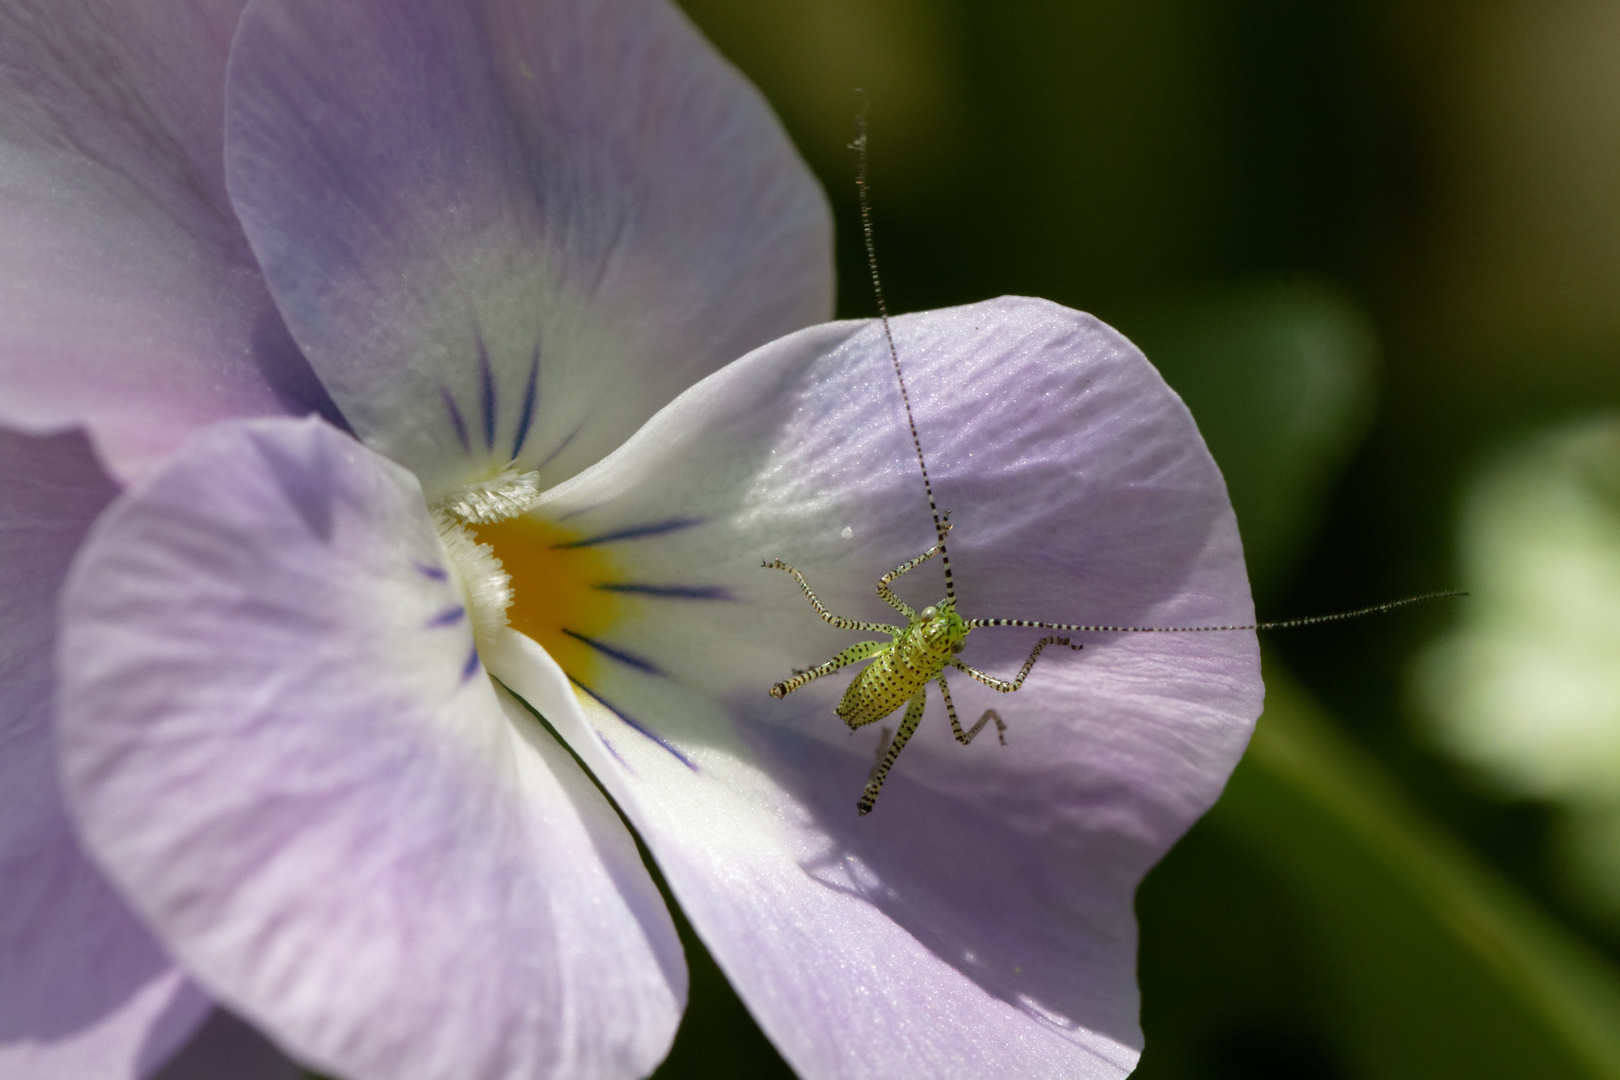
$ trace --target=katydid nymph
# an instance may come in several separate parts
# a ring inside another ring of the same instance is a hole
[[[1059,634],[1040,638],[1013,679],[997,678],[968,664],[959,657],[972,630],[990,627],[1036,628],[1074,633],[1170,633],[1247,631],[1309,625],[1381,612],[1427,599],[1461,594],[1448,590],[1338,614],[1240,625],[1157,627],[1069,624],[1014,618],[963,618],[956,610],[957,596],[946,545],[952,526],[938,508],[877,269],[867,185],[865,116],[857,119],[857,188],[867,260],[885,339],[934,526],[935,544],[879,578],[876,594],[904,618],[904,626],[858,620],[835,615],[821,603],[806,576],[779,558],[760,565],[792,575],[819,617],[837,628],[882,635],[888,640],[865,640],[846,648],[828,660],[769,687],[770,696],[779,699],[817,679],[854,664],[866,663],[849,684],[834,712],[852,731],[884,719],[905,706],[904,717],[893,733],[880,739],[878,756],[855,808],[860,815],[869,814],[897,757],[918,728],[924,714],[928,684],[937,683],[955,739],[966,746],[992,722],[1003,746],[1007,725],[995,709],[987,709],[970,728],[960,723],[945,675],[949,667],[1003,694],[1019,691],[1045,649],[1055,646],[1077,651],[1084,647]],[[918,611],[896,595],[891,587],[898,578],[937,558],[944,577],[945,598]]]

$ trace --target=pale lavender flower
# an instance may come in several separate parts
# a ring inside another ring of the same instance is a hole
[[[41,1077],[77,1053],[111,1077],[147,1070],[217,999],[299,1057],[349,1079],[640,1075],[666,1052],[686,994],[679,943],[629,833],[568,750],[588,767],[643,837],[687,914],[766,1031],[802,1076],[1122,1076],[1138,1056],[1132,894],[1143,873],[1217,796],[1259,709],[1258,653],[1248,633],[1092,637],[1084,652],[1045,659],[1020,694],[1000,700],[1009,742],[958,746],[932,711],[868,819],[853,812],[878,733],[848,734],[831,714],[832,678],[776,702],[765,688],[852,641],[816,619],[789,579],[758,564],[783,557],[807,573],[834,610],[878,620],[875,577],[931,544],[932,530],[879,330],[868,323],[824,323],[832,290],[825,202],[760,99],[667,5],[651,0],[256,0],[245,9],[218,85],[235,9],[148,3],[138,15],[89,5],[49,24],[5,4],[0,225],[28,225],[39,270],[0,252],[5,421],[28,432],[78,425],[126,490],[117,497],[78,437],[12,438],[7,532],[40,570],[6,572],[5,634],[35,650],[4,688],[7,730],[37,759],[22,776],[36,823],[4,834],[7,881],[32,865],[72,867],[75,903],[7,904],[0,930],[38,962],[0,973],[2,1051]],[[1036,300],[1007,299],[895,321],[968,615],[1149,625],[1249,622],[1248,585],[1225,488],[1186,411],[1130,343],[1091,318]],[[72,558],[60,605],[55,723],[70,814],[113,893],[78,853],[47,775],[51,602]],[[95,939],[130,959],[119,987],[51,963]],[[1007,674],[1034,633],[979,631],[970,659]],[[971,719],[993,694],[959,678],[956,703]],[[343,420],[263,418],[304,402]],[[938,576],[900,586],[919,603],[938,598]],[[29,986],[49,986],[51,1006],[24,1010]]]

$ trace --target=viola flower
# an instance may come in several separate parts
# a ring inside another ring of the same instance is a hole
[[[875,578],[932,543],[932,529],[878,326],[826,322],[831,290],[825,203],[763,104],[670,7],[653,1],[253,0],[231,44],[224,125],[227,190],[279,313],[352,435],[319,418],[225,420],[203,430],[134,481],[92,528],[62,595],[56,722],[67,800],[88,851],[187,973],[301,1060],[349,1079],[643,1075],[666,1051],[684,999],[685,974],[669,917],[600,783],[640,834],[693,924],[783,1055],[802,1076],[1124,1076],[1139,1053],[1131,896],[1143,873],[1217,796],[1260,707],[1252,634],[1102,636],[1040,666],[1019,694],[1001,701],[1009,744],[960,747],[931,713],[868,818],[854,813],[878,732],[849,735],[832,715],[834,679],[773,701],[768,686],[850,644],[761,561],[782,557],[805,572],[834,611],[876,619]],[[978,616],[1151,625],[1250,622],[1247,580],[1225,487],[1187,412],[1132,345],[1094,319],[1037,300],[1007,299],[895,320],[929,459],[951,520],[961,610]],[[982,631],[970,643],[976,665],[1008,673],[1039,632]],[[991,694],[971,683],[954,691],[971,718]],[[913,573],[899,589],[924,604],[939,587]]]
[[[226,57],[242,3],[53,3],[48,11],[15,0],[0,5],[1,260],[0,409],[9,428],[0,442],[0,564],[4,653],[1,862],[6,900],[0,918],[0,1070],[6,1076],[116,1076],[150,1072],[193,1030],[211,1005],[79,851],[57,788],[49,717],[57,590],[87,527],[118,490],[114,479],[136,484],[191,433],[220,418],[317,411],[344,422],[284,325],[226,191],[224,139]],[[584,13],[567,7],[525,15],[569,35],[601,46],[597,54],[561,55],[551,89],[580,90],[601,78],[595,101],[571,96],[568,114],[529,116],[526,139],[496,140],[498,151],[548,151],[567,167],[546,173],[561,190],[584,189],[591,198],[564,197],[573,212],[548,219],[565,239],[583,212],[616,246],[570,262],[532,245],[516,263],[596,277],[595,299],[631,305],[643,318],[614,339],[616,312],[582,305],[561,333],[599,325],[623,355],[593,367],[596,376],[641,389],[587,410],[594,425],[579,434],[611,446],[685,384],[763,341],[829,314],[828,225],[821,195],[757,95],[665,8],[650,9],[640,27],[614,27],[639,13],[597,8],[603,27],[580,26]],[[739,298],[734,318],[709,320],[678,290],[627,302],[625,288],[650,258],[688,270],[686,285]],[[473,51],[465,81],[491,69],[472,42]],[[634,79],[592,64],[605,58],[636,69]],[[483,153],[475,163],[498,174],[504,159]],[[30,437],[69,427],[90,433],[95,456],[80,433]],[[465,219],[474,202],[440,207]],[[443,153],[457,152],[448,136],[434,141]],[[417,27],[434,44],[435,27]]]

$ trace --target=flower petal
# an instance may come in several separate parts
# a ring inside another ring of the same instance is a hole
[[[0,1076],[22,1080],[62,1077],[134,1078],[152,1070],[200,1023],[209,1006],[81,853],[61,804],[50,721],[57,592],[91,521],[117,494],[80,433],[35,438],[0,429],[0,631],[0,895]]]
[[[957,707],[968,723],[993,701],[1009,725],[1004,748],[988,733],[965,749],[952,739],[933,686],[924,720],[869,818],[854,810],[878,744],[877,724],[852,738],[831,711],[851,676],[824,678],[779,701],[766,688],[871,634],[838,631],[817,620],[792,579],[759,563],[781,557],[801,569],[834,612],[887,623],[899,616],[871,596],[878,576],[931,545],[933,529],[880,327],[847,323],[812,329],[770,345],[692,388],[601,465],[556,490],[538,510],[617,559],[639,607],[596,642],[604,660],[583,675],[576,705],[524,680],[545,664],[518,644],[488,660],[499,677],[543,711],[601,777],[642,833],[697,930],[790,1063],[804,1077],[1124,1076],[1138,1056],[1132,894],[1143,873],[1216,797],[1244,747],[1262,698],[1253,633],[1073,635],[1085,651],[1048,650],[1021,693],[1003,697],[953,673]],[[1039,301],[1004,300],[894,320],[939,503],[952,511],[951,551],[963,615],[1151,626],[1247,623],[1253,618],[1238,536],[1221,478],[1184,407],[1130,343],[1092,318]],[[977,629],[962,659],[1010,678],[1041,630]],[[900,579],[896,588],[918,608],[944,591],[932,562]]]
[[[515,459],[555,483],[598,459],[693,381],[776,336],[831,315],[830,217],[822,194],[758,93],[663,0],[343,0],[254,0],[245,15],[231,61],[227,161],[231,194],[293,333],[366,443],[418,472],[430,494]]]
[[[354,1080],[467,1077],[624,1076],[644,1074],[667,1051],[684,997],[684,967],[669,916],[615,813],[559,745],[479,669],[471,629],[414,476],[317,420],[220,424],[190,443],[148,485],[117,503],[100,521],[64,594],[61,712],[64,775],[88,843],[176,954],[219,998],[304,1061]]]
[[[225,57],[242,0],[155,0],[130,5],[94,0],[11,1],[0,7],[0,237],[0,420],[41,433],[75,424],[88,427],[108,468],[121,478],[131,479],[198,427],[223,417],[333,409],[280,320],[224,193],[222,136]]]

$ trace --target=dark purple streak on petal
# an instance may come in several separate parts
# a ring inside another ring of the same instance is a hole
[[[498,394],[496,381],[490,365],[490,360],[487,345],[481,332],[475,331],[475,339],[479,372],[481,414],[486,450],[493,451],[495,442],[498,419]]]
[[[559,549],[572,549],[661,536],[703,524],[703,519],[687,518],[674,518],[663,521],[631,526],[600,535],[553,545]]]
[[[596,584],[591,587],[606,592],[644,596],[663,599],[675,599],[699,601],[731,601],[735,598],[728,589],[722,586],[671,586],[621,582]]]
[[[570,675],[570,680],[594,700],[635,731],[660,747],[693,772],[698,772],[697,766],[684,754],[671,743],[655,733],[644,723],[635,719],[606,700],[593,689]]]
[[[540,359],[540,346],[536,343],[523,396],[524,403],[520,415],[510,457],[515,460],[519,457],[527,440],[536,407]]]
[[[614,660],[649,674],[656,675],[664,674],[649,661],[595,639],[566,628],[562,628],[562,633],[583,643],[594,650]]]
[[[431,628],[439,628],[457,624],[465,617],[466,609],[459,604],[434,616],[426,625]]]

